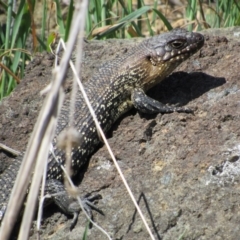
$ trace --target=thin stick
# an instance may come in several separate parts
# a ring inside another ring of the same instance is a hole
[[[0,148],[7,152],[8,152],[15,156],[18,156],[22,153],[9,147],[4,144],[0,143]]]

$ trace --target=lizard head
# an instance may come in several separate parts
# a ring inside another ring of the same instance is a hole
[[[187,30],[178,28],[171,31],[154,37],[146,41],[146,47],[151,51],[148,57],[151,62],[155,65],[159,63],[163,64],[164,62],[168,63],[169,62],[183,61],[195,53],[202,47],[204,43],[204,39],[203,35],[199,33],[189,32]]]
[[[143,43],[146,48],[148,53],[146,57],[146,64],[149,70],[149,81],[145,81],[145,89],[148,89],[162,80],[167,76],[182,62],[198,51],[204,44],[204,39],[203,35],[199,33],[189,32],[184,29],[178,28],[166,33],[156,36],[152,38],[148,39]]]

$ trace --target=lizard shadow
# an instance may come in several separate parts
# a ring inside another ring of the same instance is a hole
[[[226,82],[225,78],[221,77],[221,78],[216,77],[200,72],[194,72],[190,73],[182,72],[175,72],[158,85],[150,90],[149,90],[148,94],[153,98],[163,103],[164,104],[168,103],[169,104],[175,104],[179,103],[181,105],[185,105],[191,101],[199,97],[210,90],[214,88],[218,87],[222,85]]]

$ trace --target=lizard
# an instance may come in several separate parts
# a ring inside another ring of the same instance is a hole
[[[153,99],[146,95],[147,91],[159,83],[170,74],[177,66],[199,50],[204,44],[204,38],[202,34],[193,32],[189,32],[184,29],[179,28],[168,32],[146,39],[123,55],[118,57],[112,61],[104,64],[97,70],[90,80],[85,83],[84,87],[100,124],[104,132],[109,131],[115,121],[126,112],[134,107],[140,112],[149,114],[160,113],[185,112],[186,114],[193,111],[186,107],[173,106],[165,105],[160,102]],[[76,222],[81,207],[68,195],[63,183],[64,174],[60,165],[64,165],[65,159],[65,152],[57,147],[57,138],[61,132],[68,127],[69,113],[68,104],[64,104],[58,121],[56,133],[52,143],[54,154],[59,162],[56,161],[52,153],[49,153],[46,186],[47,192],[53,195],[59,192],[65,193],[51,198],[62,210],[66,215],[73,215],[72,227]],[[81,169],[88,161],[101,142],[94,122],[80,92],[77,96],[74,117],[74,126],[81,136],[81,139],[77,147],[72,148],[72,170],[73,176],[77,175]],[[21,164],[21,157],[19,157],[8,167],[0,177],[0,224],[4,216],[11,191],[15,182],[16,176]],[[88,204],[93,207],[86,197],[86,209]]]

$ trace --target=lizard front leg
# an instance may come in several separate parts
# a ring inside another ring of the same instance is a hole
[[[141,88],[137,88],[133,90],[131,97],[132,102],[135,108],[141,112],[149,114],[162,113],[182,112],[187,113],[191,113],[194,111],[190,109],[185,107],[180,107],[164,105],[164,104],[147,96]]]

